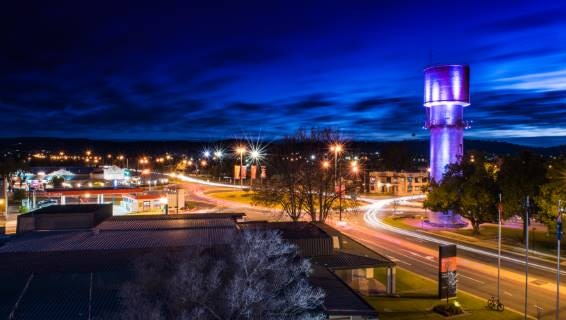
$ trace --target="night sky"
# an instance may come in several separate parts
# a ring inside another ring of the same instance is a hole
[[[471,65],[472,105],[465,110],[465,117],[474,124],[466,133],[467,138],[493,139],[544,146],[566,143],[566,1],[490,1],[321,1],[231,1],[226,3],[203,1],[197,3],[164,1],[142,6],[140,1],[86,2],[45,1],[34,4],[23,1],[4,3],[0,11],[0,123],[2,136],[33,136],[84,137],[96,139],[213,139],[260,135],[271,140],[293,132],[300,127],[336,128],[349,139],[392,140],[427,138],[428,132],[422,129],[426,114],[422,105],[422,71],[426,65],[438,63],[465,63]]]

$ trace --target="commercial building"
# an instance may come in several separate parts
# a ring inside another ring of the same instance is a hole
[[[167,210],[173,210],[180,209],[185,207],[185,190],[180,188],[170,191],[148,192],[124,195],[122,201],[121,205],[127,213],[138,212],[140,213],[147,212],[163,211],[166,204],[167,206]]]
[[[243,214],[207,214],[147,215],[108,217],[107,212],[108,205],[91,205],[82,212],[79,204],[70,210],[60,206],[50,206],[48,211],[27,216],[35,220],[34,227],[20,228],[19,234],[0,246],[0,280],[3,288],[0,301],[0,317],[20,319],[120,319],[119,289],[132,277],[131,261],[148,252],[165,252],[178,253],[192,246],[220,248],[230,243],[239,231],[249,229],[280,229],[283,238],[297,245],[301,255],[310,259],[313,264],[313,272],[309,279],[312,285],[323,289],[326,293],[324,309],[330,319],[377,319],[377,313],[360,295],[393,295],[395,291],[395,263],[374,252],[327,225],[302,222],[296,223],[242,222]],[[384,272],[387,277],[376,277],[377,272]],[[39,229],[37,222],[40,215],[43,220]],[[376,279],[386,279],[383,284]]]
[[[424,194],[429,183],[429,176],[427,171],[407,172],[385,171],[374,171],[369,173],[369,193],[380,195],[388,195],[403,196]]]

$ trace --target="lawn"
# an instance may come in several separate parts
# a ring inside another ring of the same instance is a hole
[[[446,300],[440,300],[436,297],[437,291],[437,284],[436,282],[401,268],[397,268],[396,280],[397,292],[401,297],[366,297],[366,301],[372,305],[379,313],[380,319],[389,320],[404,319],[408,320],[415,319],[444,319],[446,318],[430,310],[436,305],[441,304]],[[503,312],[492,311],[486,308],[486,301],[475,296],[464,293],[460,291],[456,299],[462,306],[466,313],[457,317],[459,319],[523,319],[521,315],[507,310]],[[381,275],[375,275],[379,278]]]
[[[482,225],[480,228],[480,235],[474,235],[471,229],[462,229],[446,230],[428,231],[428,232],[457,240],[470,242],[478,245],[482,245],[493,248],[497,247],[497,226],[493,225]],[[530,249],[551,254],[556,254],[556,238],[553,232],[549,234],[545,231],[537,231],[532,228],[529,234],[530,245]],[[502,227],[502,243],[504,249],[523,248],[522,237],[522,230],[517,228]],[[420,229],[406,222],[406,218],[389,216],[382,219],[384,222],[392,226],[407,230],[416,230]]]
[[[532,227],[529,235],[530,245],[531,249],[545,252],[556,252],[556,237],[554,233],[549,234],[544,231],[533,231]],[[485,225],[480,227],[480,235],[473,235],[471,229],[454,230],[455,233],[467,236],[471,236],[484,241],[491,241],[495,244],[497,240],[497,232],[498,234],[497,226],[491,225]],[[502,243],[512,246],[519,247],[523,247],[522,241],[523,235],[522,229],[512,228],[508,228],[502,227]]]
[[[230,191],[219,191],[213,190],[209,192],[208,191],[207,195],[222,200],[236,202],[248,205],[252,205],[252,200],[253,192],[251,191],[232,190]]]

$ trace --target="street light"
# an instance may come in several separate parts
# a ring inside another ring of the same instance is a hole
[[[241,145],[237,147],[236,148],[235,150],[238,155],[239,153],[240,159],[240,175],[239,173],[240,179],[240,184],[243,188],[242,170],[243,164],[243,155],[246,151],[246,150],[245,146],[241,146]]]
[[[334,152],[334,156],[335,164],[334,168],[335,170],[334,175],[335,187],[336,189],[336,184],[338,177],[338,154],[342,152],[343,151],[343,147],[342,145],[337,143],[331,146],[330,150]],[[339,182],[338,180],[339,203],[339,221],[342,221],[342,197],[341,182],[341,178]]]

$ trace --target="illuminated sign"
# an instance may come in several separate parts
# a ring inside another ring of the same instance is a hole
[[[440,299],[446,298],[455,297],[457,292],[457,250],[456,245],[440,245],[439,248],[439,261],[438,284],[438,294]]]

